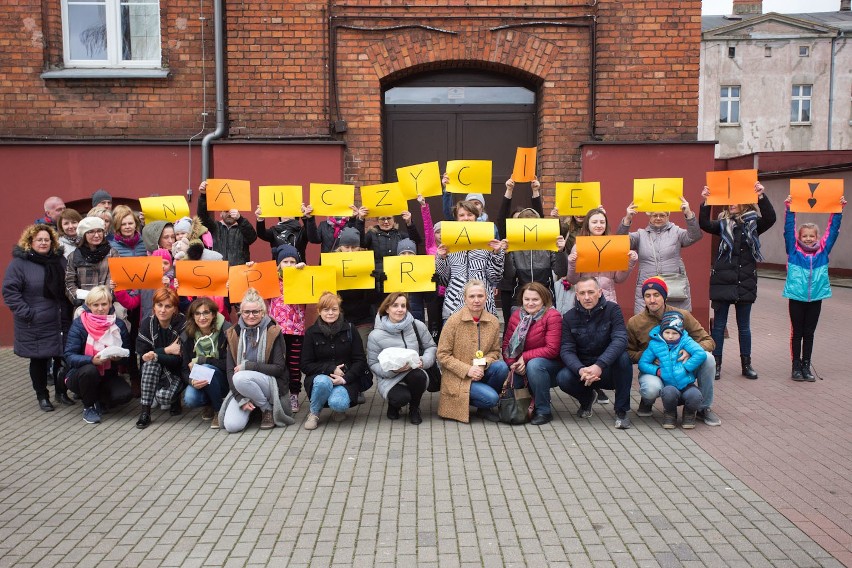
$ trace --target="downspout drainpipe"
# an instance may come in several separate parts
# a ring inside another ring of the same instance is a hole
[[[832,150],[832,125],[834,96],[835,66],[835,60],[836,56],[835,52],[836,44],[836,34],[831,41],[831,52],[829,90],[828,115],[827,142],[827,150]]]
[[[223,0],[214,0],[214,37],[215,49],[214,53],[215,69],[216,126],[215,130],[205,135],[201,144],[201,155],[202,163],[201,180],[207,180],[210,176],[210,162],[211,142],[223,137],[226,132],[225,95],[226,88],[224,74],[225,53],[224,49]]]

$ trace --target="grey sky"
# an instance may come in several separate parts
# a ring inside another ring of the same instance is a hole
[[[840,0],[763,0],[763,12],[794,13],[821,12],[830,12],[839,10]],[[702,15],[719,15],[732,13],[732,8],[733,0],[702,0]]]

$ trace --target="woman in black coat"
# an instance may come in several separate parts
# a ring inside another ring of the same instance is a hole
[[[305,386],[310,402],[310,411],[304,427],[309,430],[317,429],[320,411],[327,404],[334,412],[343,413],[349,408],[357,404],[359,393],[371,386],[371,381],[361,338],[354,326],[345,320],[340,307],[341,299],[335,294],[328,292],[321,295],[317,305],[319,318],[305,333],[301,357],[301,369],[305,376]]]
[[[711,334],[715,342],[714,356],[716,361],[716,380],[720,378],[724,337],[730,306],[735,306],[741,360],[742,374],[750,379],[757,379],[758,375],[751,365],[751,344],[750,313],[757,294],[757,262],[763,260],[760,250],[759,236],[776,223],[776,214],[764,191],[762,184],[756,182],[755,191],[758,195],[757,208],[754,204],[730,205],[719,216],[719,220],[710,220],[711,207],[705,203],[700,206],[699,225],[702,231],[720,236],[720,246],[710,275],[710,301],[715,314]],[[702,195],[706,199],[709,195],[709,190],[705,185]]]
[[[56,401],[68,405],[75,404],[68,396],[64,381],[58,376],[62,367],[65,337],[70,326],[72,307],[65,295],[64,281],[66,266],[66,261],[55,229],[45,224],[34,224],[25,229],[13,251],[13,258],[6,271],[2,289],[4,301],[13,313],[14,329],[14,351],[16,355],[30,359],[29,369],[31,381],[42,411],[54,411],[47,387],[48,368],[53,360]]]

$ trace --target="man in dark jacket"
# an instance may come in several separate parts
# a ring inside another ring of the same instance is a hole
[[[210,217],[207,207],[206,190],[206,180],[199,187],[198,215],[204,225],[210,232],[213,239],[213,249],[221,254],[224,260],[228,260],[229,266],[240,266],[251,260],[249,246],[257,240],[257,233],[252,225],[236,210],[225,211],[221,212],[221,220],[217,222]]]
[[[295,247],[304,260],[308,241],[307,225],[314,222],[306,215],[300,219],[291,217],[281,217],[277,223],[270,227],[266,227],[266,221],[259,205],[255,212],[257,218],[256,231],[259,239],[270,243],[273,260],[275,256],[274,250],[281,245],[288,245]]]
[[[631,425],[627,414],[630,409],[630,391],[632,380],[632,368],[627,352],[627,333],[622,312],[618,304],[606,300],[596,279],[592,277],[583,277],[574,287],[576,294],[575,306],[564,315],[560,355],[565,367],[557,374],[557,383],[562,390],[577,399],[580,404],[578,417],[589,418],[592,414],[592,408],[597,399],[596,388],[615,389],[615,428],[626,429]]]

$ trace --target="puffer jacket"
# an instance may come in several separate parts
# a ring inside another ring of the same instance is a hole
[[[829,265],[829,255],[837,239],[842,218],[842,213],[835,213],[830,215],[826,232],[822,236],[814,253],[808,253],[797,243],[796,215],[787,208],[785,216],[784,238],[786,250],[788,257],[786,282],[782,295],[786,298],[804,302],[811,302],[828,298],[832,295],[828,271]]]
[[[539,282],[554,293],[554,273],[557,279],[567,276],[567,255],[562,251],[522,250],[508,253],[505,264],[503,281],[501,289],[507,280],[512,283],[508,289],[512,291],[512,296],[516,301],[519,290],[522,286],[531,282]]]
[[[709,298],[712,302],[733,303],[741,302],[752,303],[756,301],[757,293],[757,263],[747,242],[743,237],[741,224],[736,224],[732,231],[734,241],[730,261],[724,256],[720,256],[718,250],[714,252],[715,259],[710,278]],[[763,234],[776,223],[776,214],[768,198],[764,196],[757,201],[761,216],[756,220],[757,234]],[[699,221],[700,228],[707,233],[719,235],[722,229],[720,221],[710,219],[711,207],[703,203],[700,208]]]
[[[378,360],[380,353],[385,349],[396,347],[419,351],[418,335],[423,346],[422,356],[424,370],[435,365],[437,348],[425,323],[415,319],[412,324],[401,331],[391,330],[381,316],[377,315],[374,328],[369,335],[367,346],[367,362],[377,381],[377,389],[380,395],[386,399],[389,391],[397,384],[404,379],[408,372],[398,373],[383,370]]]
[[[388,231],[381,230],[378,226],[374,226],[367,230],[363,238],[364,248],[374,252],[375,264],[375,269],[378,273],[383,271],[383,261],[386,256],[396,256],[399,242],[405,238],[409,238],[416,244],[420,245],[421,239],[418,231],[415,225],[407,226],[404,223],[392,228]],[[377,279],[376,285],[377,291],[382,292],[383,288],[381,279]]]
[[[301,370],[305,375],[305,387],[307,394],[311,394],[314,380],[317,375],[331,375],[339,364],[345,364],[344,385],[349,395],[350,407],[355,406],[368,369],[363,345],[360,336],[354,326],[348,323],[332,338],[326,337],[317,321],[306,330],[301,355]]]
[[[325,221],[317,222],[316,217],[311,217],[306,220],[309,243],[321,244],[321,253],[332,252],[338,248],[339,244],[339,234],[335,238],[334,228]],[[363,244],[365,228],[365,221],[355,216],[351,216],[347,221],[346,227],[353,227],[358,231]]]
[[[660,327],[656,326],[649,332],[650,340],[647,348],[643,353],[638,364],[639,371],[644,374],[657,375],[657,371],[665,386],[674,386],[682,391],[696,380],[695,372],[703,364],[707,357],[707,352],[686,333],[682,333],[680,339],[677,344],[670,345],[661,337]],[[683,349],[691,356],[684,362],[677,361]]]
[[[522,355],[527,365],[533,358],[541,358],[555,360],[559,360],[560,352],[562,328],[562,316],[559,311],[554,308],[550,308],[543,314],[541,318],[533,323],[528,330]],[[511,366],[518,358],[505,356],[512,336],[520,321],[521,309],[514,311],[506,327],[502,345],[502,352],[506,363]]]
[[[597,304],[590,310],[586,309],[575,299],[575,306],[563,316],[562,339],[560,355],[565,366],[573,372],[578,373],[581,368],[595,364],[604,370],[615,362],[622,353],[626,352],[627,342],[627,333],[622,312],[618,304],[609,301],[602,295]]]
[[[92,356],[85,355],[85,346],[88,338],[88,334],[80,318],[76,318],[71,325],[65,347],[64,357],[68,370],[67,377],[73,377],[80,368],[88,364],[92,364]],[[126,349],[130,349],[130,337],[125,323],[120,319],[116,318],[115,322],[120,332],[122,347]],[[113,373],[117,368],[117,362],[113,361],[111,368]],[[84,305],[84,311],[90,311],[88,307]],[[111,308],[110,314],[115,314]]]
[[[265,218],[258,218],[256,224],[256,230],[258,238],[269,243],[272,251],[279,246],[286,244],[290,245],[296,248],[304,261],[305,255],[308,242],[308,238],[306,225],[310,222],[307,218],[302,218],[302,224],[298,219],[290,219],[276,223],[274,226],[267,228]]]

